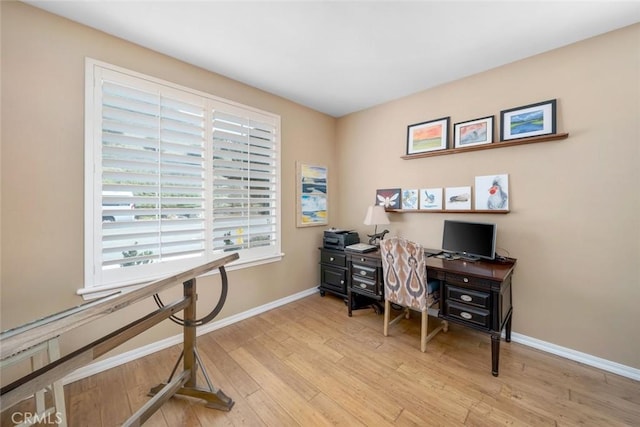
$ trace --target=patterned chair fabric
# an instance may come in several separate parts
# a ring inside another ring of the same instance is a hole
[[[424,254],[424,248],[420,245],[405,239],[395,237],[380,241],[380,247],[384,276],[385,300],[422,313],[439,300],[439,280],[428,282],[426,270],[426,258]]]

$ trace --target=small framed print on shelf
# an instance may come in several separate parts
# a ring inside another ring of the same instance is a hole
[[[402,209],[412,210],[413,209],[418,209],[418,189],[402,189]]]
[[[419,208],[422,210],[443,210],[443,204],[442,195],[443,191],[442,188],[427,188],[419,190]]]
[[[448,134],[450,118],[446,117],[440,119],[409,125],[407,132],[407,155],[439,150],[443,150],[447,148],[448,140]]]
[[[486,117],[458,123],[454,124],[454,148],[462,148],[466,147],[492,143],[493,141],[494,115]]]
[[[447,187],[445,190],[445,210],[471,210],[471,186],[466,186],[464,187]]]
[[[538,136],[556,133],[556,99],[546,101],[501,111],[501,119],[500,140],[504,141],[529,137]]]
[[[386,209],[400,209],[402,205],[401,196],[401,188],[393,188],[391,189],[380,189],[376,190],[376,199],[375,204],[382,206]]]

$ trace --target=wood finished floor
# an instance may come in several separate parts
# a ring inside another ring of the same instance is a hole
[[[199,351],[212,382],[236,402],[230,413],[206,408],[201,402],[180,398],[171,399],[147,422],[145,426],[363,426],[449,426],[544,425],[640,426],[640,383],[515,343],[501,343],[500,377],[491,376],[490,337],[452,324],[448,333],[439,333],[428,345],[426,354],[419,351],[419,316],[392,326],[389,338],[382,335],[382,316],[368,309],[357,311],[349,319],[343,301],[335,297],[314,295],[197,338]],[[148,400],[147,393],[151,387],[166,380],[182,348],[176,346],[65,386],[69,426],[118,426]],[[25,401],[2,414],[1,426],[11,425],[10,416],[14,410],[28,410],[32,403]]]

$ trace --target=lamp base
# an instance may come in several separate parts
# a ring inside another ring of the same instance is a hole
[[[379,244],[379,240],[383,240],[385,235],[385,234],[389,233],[389,231],[385,229],[384,231],[370,235],[366,236],[370,237],[369,242],[370,245],[378,246]]]

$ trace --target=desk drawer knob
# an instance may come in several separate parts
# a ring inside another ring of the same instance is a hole
[[[469,281],[469,279],[465,277],[464,279],[463,277],[463,282],[466,283],[470,282]]]
[[[340,283],[342,285],[345,283],[344,280],[341,280]]]
[[[363,270],[361,270],[360,273],[361,276],[365,276],[367,275],[367,271]]]
[[[474,299],[471,296],[467,295],[462,295],[460,296],[461,300],[462,300],[466,302],[470,302]]]
[[[366,284],[360,283],[359,286],[364,289],[367,287]]]
[[[361,262],[365,262],[365,259],[363,258],[360,259]]]
[[[334,262],[333,261],[336,259],[334,257],[330,257],[330,261]]]
[[[472,319],[472,315],[469,313],[465,312],[461,312],[460,315],[462,317],[465,319],[469,320]]]

